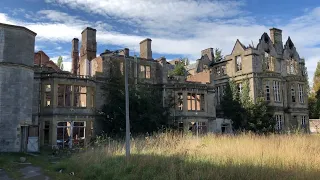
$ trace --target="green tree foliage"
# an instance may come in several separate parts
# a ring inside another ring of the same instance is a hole
[[[258,98],[255,104],[252,100],[249,95],[250,91],[248,79],[242,82],[242,87],[241,95],[238,91],[236,83],[232,80],[230,80],[225,89],[225,92],[222,99],[221,106],[223,113],[225,118],[231,119],[233,123],[233,128],[237,131],[251,131],[257,133],[265,133],[272,132],[274,129],[275,122],[272,117],[272,108],[267,105],[263,98]]]
[[[155,87],[139,86],[133,86],[129,85],[129,92],[130,124],[130,131],[132,135],[137,135],[147,133],[152,133],[160,130],[168,125],[170,117],[169,110],[168,108],[163,107],[162,98],[162,92],[159,88]],[[109,136],[114,137],[123,137],[125,134],[125,99],[124,80],[123,76],[116,78],[106,79],[105,83],[102,87],[103,93],[104,91],[105,102],[101,110],[103,115],[102,120],[104,125],[103,129],[105,133]]]
[[[222,54],[222,50],[218,48],[215,48],[214,55],[214,61],[216,62],[221,61],[222,57],[223,58]]]
[[[317,65],[314,75],[313,80],[313,91],[315,92],[319,91],[320,87],[320,62],[318,62]]]
[[[319,118],[320,108],[320,62],[318,62],[317,65],[314,75],[313,80],[313,87],[312,89],[313,91],[309,93],[308,101],[309,115],[310,118],[318,119]]]
[[[180,61],[176,64],[175,65],[174,69],[168,74],[171,76],[184,76],[186,75],[186,71],[185,67],[186,63],[189,63],[189,60],[186,58],[180,58]]]
[[[62,71],[63,69],[63,59],[60,55],[57,61],[57,65]]]

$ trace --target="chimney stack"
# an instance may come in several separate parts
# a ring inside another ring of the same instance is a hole
[[[122,50],[121,51],[119,54],[124,56],[129,57],[129,49],[127,48],[125,48]]]
[[[72,74],[77,75],[79,62],[79,39],[75,38],[72,41],[72,55],[71,53],[72,59]]]
[[[151,59],[152,59],[152,55],[151,44],[152,40],[148,38],[140,42],[140,58]]]
[[[271,28],[270,31],[270,36],[271,40],[273,43],[277,51],[278,52],[282,52],[283,48],[282,37],[282,30],[275,28]]]
[[[208,48],[201,51],[201,56],[207,55],[210,60],[213,61],[214,59],[214,57],[213,48]]]

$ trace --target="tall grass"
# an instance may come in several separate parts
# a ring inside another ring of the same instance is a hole
[[[152,137],[133,139],[131,142],[131,156],[130,160],[127,164],[124,157],[125,151],[125,147],[123,143],[115,142],[107,142],[105,146],[89,150],[84,153],[78,154],[59,165],[64,167],[69,171],[75,171],[76,176],[82,179],[161,179],[169,180],[172,179],[211,179],[278,179],[320,179],[320,137],[309,135],[282,135],[258,136],[250,134],[235,136],[220,136],[210,135],[202,137],[183,136],[174,134],[160,134]]]

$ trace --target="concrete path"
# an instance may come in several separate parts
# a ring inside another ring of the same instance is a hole
[[[22,175],[22,179],[31,180],[49,180],[51,179],[47,176],[43,175],[42,170],[40,167],[32,166],[33,165],[29,165],[24,167],[19,169],[19,170],[23,176]],[[12,179],[8,177],[7,173],[2,169],[0,169],[0,180],[12,180]]]
[[[51,179],[47,176],[43,175],[42,171],[41,173],[41,168],[39,167],[37,167],[30,165],[20,169],[20,171],[23,175],[22,179],[43,180],[49,180]]]
[[[0,169],[0,179],[3,180],[11,180],[8,176],[6,172],[2,169]]]

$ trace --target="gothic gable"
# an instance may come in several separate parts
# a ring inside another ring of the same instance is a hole
[[[231,53],[232,54],[236,53],[237,54],[240,52],[245,51],[243,50],[247,49],[239,40],[238,38],[235,44]]]
[[[283,55],[283,59],[287,59],[288,60],[293,59],[299,62],[300,62],[300,57],[297,51],[296,50],[295,46],[290,37],[288,37],[288,39],[285,44],[284,49]]]
[[[275,48],[271,40],[271,39],[267,33],[264,33],[259,40],[259,42],[257,46],[257,50],[259,51],[261,55],[264,55],[265,51],[266,52],[272,56],[276,57],[277,55],[276,49]]]

